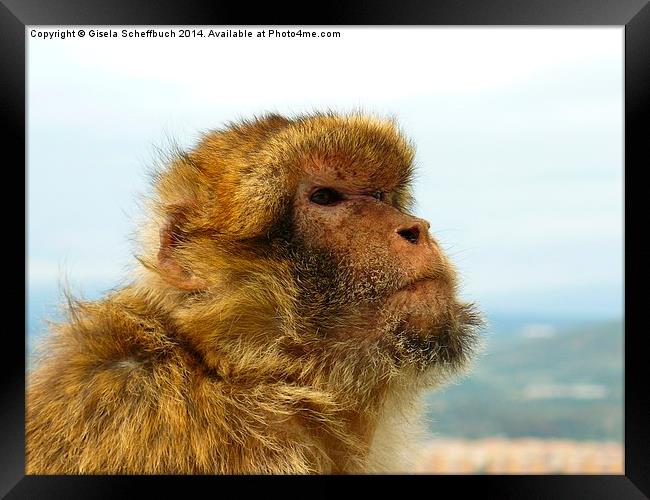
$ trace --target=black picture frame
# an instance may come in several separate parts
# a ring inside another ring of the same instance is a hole
[[[643,168],[650,166],[647,130],[650,89],[650,7],[647,0],[495,0],[452,0],[425,2],[413,0],[324,4],[308,15],[304,6],[286,10],[278,5],[230,4],[219,2],[174,1],[170,0],[109,2],[97,0],[2,0],[0,4],[0,102],[6,127],[2,142],[5,183],[4,240],[7,255],[4,259],[4,290],[9,300],[19,302],[15,306],[5,299],[4,355],[0,367],[0,393],[3,399],[0,414],[0,496],[11,498],[107,498],[135,496],[140,488],[167,493],[205,487],[212,495],[225,495],[224,486],[213,482],[228,481],[238,495],[251,488],[277,487],[286,496],[293,493],[302,497],[344,494],[354,487],[385,489],[389,482],[404,488],[402,494],[414,495],[420,486],[433,496],[450,489],[461,496],[471,491],[488,498],[542,498],[637,499],[650,497],[650,413],[643,343],[645,332],[642,323],[650,254],[640,232],[631,227],[647,224],[647,209],[633,210],[634,191],[641,189]],[[25,337],[17,333],[26,326],[26,316],[18,314],[21,304],[25,311],[24,269],[14,263],[26,257],[26,240],[16,235],[26,234],[26,212],[22,233],[15,213],[27,205],[7,201],[22,180],[27,198],[26,174],[25,25],[91,25],[101,25],[433,25],[471,26],[480,25],[517,25],[521,26],[592,25],[625,26],[625,429],[625,474],[604,476],[589,475],[559,476],[399,476],[255,478],[248,477],[24,476]],[[25,169],[16,181],[7,181],[9,175],[21,171],[21,164]],[[18,254],[14,261],[11,250]]]

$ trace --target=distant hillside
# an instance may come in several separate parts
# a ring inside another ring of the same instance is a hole
[[[492,436],[523,437],[527,436],[578,439],[612,440],[621,441],[623,436],[623,326],[621,320],[556,330],[550,326],[538,325],[520,329],[519,333],[500,334],[497,330],[487,335],[485,351],[467,377],[455,385],[431,393],[427,398],[432,431],[437,435],[476,438]]]

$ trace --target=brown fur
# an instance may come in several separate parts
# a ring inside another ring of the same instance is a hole
[[[407,470],[406,454],[412,426],[417,426],[418,395],[461,369],[471,354],[478,317],[470,306],[456,302],[454,270],[431,239],[428,246],[435,258],[405,257],[382,242],[385,224],[422,224],[409,215],[413,151],[392,122],[359,115],[316,114],[292,119],[271,115],[208,133],[192,151],[178,153],[155,177],[155,192],[145,226],[140,269],[131,283],[96,302],[70,301],[68,320],[56,327],[43,347],[36,370],[28,375],[27,410],[27,474],[339,473]],[[362,194],[369,190],[386,192],[382,203],[360,199],[335,212],[311,206],[302,194],[306,177]],[[407,284],[420,277],[430,278],[423,287]]]

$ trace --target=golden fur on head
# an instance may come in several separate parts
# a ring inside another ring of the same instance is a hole
[[[254,121],[231,124],[227,129],[207,133],[194,150],[177,158],[167,170],[160,174],[157,184],[158,207],[163,213],[180,205],[190,205],[190,210],[185,212],[188,226],[195,230],[201,229],[232,238],[243,239],[262,235],[275,226],[289,204],[306,165],[318,160],[331,162],[338,159],[364,166],[364,177],[401,185],[398,194],[401,207],[408,208],[412,202],[409,185],[412,170],[413,150],[391,122],[355,115],[316,114],[291,120],[277,115],[268,115]]]
[[[286,243],[291,234],[293,196],[306,169],[318,172],[324,163],[336,173],[364,166],[355,178],[359,185],[390,185],[393,207],[406,211],[412,203],[409,185],[414,151],[392,122],[358,115],[339,116],[330,113],[288,118],[272,114],[206,134],[194,150],[179,154],[155,177],[155,190],[145,244],[139,259],[143,267],[136,280],[97,302],[70,302],[68,320],[54,329],[35,372],[29,374],[27,421],[27,470],[28,474],[68,473],[298,473],[403,471],[398,448],[415,419],[419,391],[450,376],[469,358],[478,317],[469,306],[452,303],[445,307],[444,319],[458,332],[446,338],[445,352],[454,353],[432,367],[409,362],[423,347],[398,336],[354,335],[368,326],[363,319],[348,313],[324,318],[316,295],[305,305],[304,284],[296,273],[293,250]],[[346,339],[323,332],[343,327],[351,333]]]

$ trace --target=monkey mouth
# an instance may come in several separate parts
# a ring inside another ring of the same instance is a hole
[[[387,297],[385,304],[387,311],[401,315],[416,317],[420,317],[427,320],[432,317],[432,312],[446,309],[448,304],[454,302],[454,295],[453,288],[449,286],[449,282],[444,279],[427,276],[410,281],[405,285],[398,289]]]
[[[402,316],[393,329],[392,339],[397,357],[402,362],[414,366],[423,371],[436,365],[449,374],[467,365],[480,345],[480,331],[483,325],[482,318],[473,305],[459,302],[451,295],[429,295],[429,300],[418,305],[416,300],[403,297],[396,313]]]
[[[420,298],[424,299],[428,296],[434,296],[438,297],[445,296],[450,296],[451,289],[449,285],[449,281],[446,276],[433,276],[427,275],[410,281],[399,288],[391,295],[394,297],[403,297],[409,300],[416,300]]]
[[[431,277],[423,277],[414,280],[408,283],[396,291],[414,291],[424,286],[435,283],[435,278]]]

